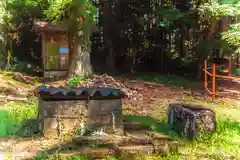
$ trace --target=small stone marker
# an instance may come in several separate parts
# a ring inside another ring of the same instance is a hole
[[[181,135],[188,139],[193,139],[201,132],[214,132],[216,129],[216,118],[215,113],[213,110],[206,108],[202,106],[193,105],[177,104],[172,104],[169,106],[168,113],[168,122],[172,127],[172,129]]]

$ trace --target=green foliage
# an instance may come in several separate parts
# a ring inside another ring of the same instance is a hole
[[[230,25],[230,29],[226,32],[222,33],[222,38],[226,41],[227,41],[229,45],[235,48],[236,48],[236,52],[235,53],[239,52],[240,50],[240,23],[236,24]]]
[[[11,26],[14,25],[18,25],[22,21],[24,16],[28,16],[32,18],[29,20],[33,20],[37,18],[41,18],[45,15],[43,15],[43,11],[48,7],[48,3],[47,0],[25,0],[6,0],[6,10],[8,11],[8,15],[5,19],[7,24]]]
[[[161,8],[157,8],[156,14],[158,17],[160,21],[159,23],[160,27],[162,27],[167,28],[172,27],[174,26],[174,22],[178,20],[180,20],[184,23],[189,22],[189,13],[181,12],[178,10],[174,8],[165,8],[159,7]]]
[[[70,16],[70,17],[67,18],[74,18],[74,20],[76,20],[80,17],[82,16],[84,19],[85,23],[91,23],[95,22],[97,14],[97,10],[95,6],[88,0],[53,0],[55,1],[49,0],[49,7],[46,11],[45,9],[45,13],[49,20],[55,22],[61,22],[61,18],[63,15],[68,16]],[[75,14],[76,17],[71,17],[70,15],[71,14],[70,11],[73,11],[74,8],[77,8],[77,12]],[[66,18],[65,16],[64,18]]]
[[[205,3],[199,6],[201,7],[198,8],[200,16],[205,20],[210,20],[208,21],[214,20],[212,19],[218,20],[225,16],[234,16],[236,12],[236,8],[231,5],[227,4],[220,4],[216,2],[214,4],[214,2],[212,3]]]
[[[207,56],[211,56],[212,51],[215,49],[222,49],[224,54],[229,55],[233,52],[232,48],[230,47],[226,41],[219,39],[210,39],[212,40],[202,42],[197,44],[193,49],[195,54],[196,54],[197,57],[202,57],[203,59],[209,57]]]
[[[79,83],[86,81],[86,78],[77,76],[75,76],[71,78],[68,80],[68,86],[72,88],[76,87],[80,84]]]
[[[6,14],[7,10],[6,12],[6,2],[4,1],[0,1],[0,25],[4,24],[4,18]]]
[[[72,1],[73,0],[49,0],[49,8],[46,10],[44,12],[48,19],[53,22],[58,22],[59,24],[62,15],[70,9],[69,7]]]

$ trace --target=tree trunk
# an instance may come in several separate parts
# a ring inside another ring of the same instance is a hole
[[[186,57],[187,53],[187,48],[185,42],[186,44],[186,38],[184,34],[181,34],[181,47],[180,45],[181,50],[180,51],[181,57]]]
[[[7,37],[5,33],[6,33],[5,29],[4,29],[3,25],[0,24],[0,68],[4,67],[6,63],[7,59],[6,56],[7,58]]]
[[[228,25],[228,17],[224,16],[226,17],[223,17],[219,22],[219,26],[221,34],[223,32],[229,31],[228,30],[229,26]],[[224,57],[223,49],[219,49],[218,54],[219,54],[218,56],[220,59],[221,56],[221,52],[223,57]]]
[[[85,21],[83,16],[79,14],[79,7],[82,7],[80,6],[75,6],[71,8],[69,20],[68,24],[69,30],[69,40],[70,54],[70,60],[69,73],[68,77],[77,76],[81,76],[88,77],[92,75],[92,68],[90,56],[90,52],[91,48],[90,41],[91,32],[90,25],[92,24],[88,24],[87,20]]]
[[[90,45],[89,48],[85,47],[82,46],[81,41],[80,33],[78,32],[74,37],[73,49],[71,54],[69,73],[69,77],[76,76],[83,76],[88,77],[92,75],[92,69],[90,57]]]
[[[215,33],[216,27],[218,21],[216,20],[212,20],[211,24],[210,25],[209,29],[206,34],[205,36],[205,40],[209,41],[210,40],[211,40],[214,33]],[[203,70],[202,72],[204,60],[206,58],[200,58],[200,63],[199,61],[198,68],[199,68],[198,71],[197,77],[199,80],[202,76]]]
[[[106,49],[108,54],[107,53],[106,60],[106,67],[109,72],[114,72],[115,70],[115,56],[112,39],[113,29],[113,22],[112,24],[113,18],[112,7],[113,1],[111,0],[109,1],[105,1],[103,2],[103,6],[102,10],[104,15],[103,16],[103,32],[105,48]]]
[[[112,72],[116,71],[115,70],[115,55],[113,50],[111,46],[108,50],[108,55],[106,57],[106,65],[107,71]]]
[[[211,23],[209,30],[207,33],[206,38],[206,40],[211,40],[213,34],[214,34],[216,27],[218,21],[217,20],[213,20]]]

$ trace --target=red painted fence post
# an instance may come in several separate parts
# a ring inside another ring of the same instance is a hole
[[[216,95],[216,64],[213,64],[212,67],[212,100],[214,100]]]
[[[207,88],[207,84],[208,86],[207,81],[207,71],[206,73],[207,69],[207,62],[208,61],[204,60],[204,86],[206,90]]]
[[[231,76],[231,61],[229,59],[228,68],[228,76]]]

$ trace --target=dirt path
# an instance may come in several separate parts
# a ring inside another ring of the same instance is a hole
[[[229,98],[234,99],[240,101],[240,81],[232,81],[226,80],[222,80],[218,82],[217,90],[217,94],[221,97]]]
[[[52,147],[55,147],[60,141],[56,139],[45,139],[40,137],[38,138],[26,138],[8,137],[4,137],[6,138],[1,137],[0,140],[0,158],[2,157],[6,157],[4,158],[11,156],[11,157],[26,158],[34,158],[37,154],[38,153]],[[3,160],[5,159],[0,159]]]

